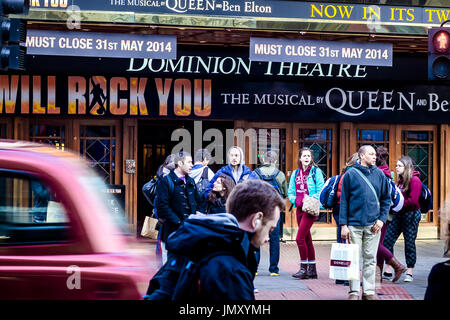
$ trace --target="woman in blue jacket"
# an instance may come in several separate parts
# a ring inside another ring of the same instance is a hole
[[[290,201],[297,209],[296,213],[298,226],[298,231],[296,239],[300,256],[300,270],[292,276],[301,279],[317,279],[316,263],[315,258],[315,252],[310,231],[313,224],[318,218],[302,210],[304,195],[307,194],[311,197],[318,199],[324,184],[324,179],[322,171],[317,166],[314,161],[312,150],[308,148],[302,148],[299,153],[299,167],[292,175],[290,180],[288,192],[288,197]]]

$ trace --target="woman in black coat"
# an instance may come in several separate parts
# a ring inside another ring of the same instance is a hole
[[[226,201],[228,197],[235,185],[234,181],[229,176],[221,174],[214,183],[213,188],[206,200],[206,213],[209,214],[222,213],[226,213]]]

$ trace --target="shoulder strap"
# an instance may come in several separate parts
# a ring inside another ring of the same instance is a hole
[[[260,168],[256,168],[254,171],[258,176],[260,179],[263,179],[262,174],[260,170]]]
[[[317,168],[316,166],[312,166],[311,171],[312,178],[314,182],[315,185],[316,183],[316,174]]]
[[[201,179],[206,180],[208,180],[208,169],[209,169],[206,165],[202,173]]]
[[[368,185],[372,191],[375,196],[375,197],[377,200],[377,204],[378,208],[380,207],[379,202],[378,196],[373,186],[369,180],[367,178],[361,171],[357,169],[353,171],[355,171],[359,174]]]

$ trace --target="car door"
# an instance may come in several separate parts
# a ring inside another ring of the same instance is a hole
[[[90,260],[88,252],[84,249],[75,223],[71,222],[64,203],[59,200],[58,193],[37,176],[29,172],[14,170],[0,169],[0,288],[0,299],[80,299],[87,298],[92,294],[95,279],[88,277],[81,279],[81,270],[99,264]]]

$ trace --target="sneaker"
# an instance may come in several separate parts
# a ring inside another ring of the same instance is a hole
[[[387,280],[392,280],[393,276],[393,274],[391,273],[384,272],[382,276],[382,279]]]
[[[256,288],[254,288],[254,292],[255,294],[259,293],[259,290]]]
[[[410,274],[406,274],[404,281],[405,282],[412,282],[413,280],[413,276]]]
[[[359,295],[351,294],[348,296],[348,300],[358,300],[360,299]]]
[[[279,273],[275,272],[273,272],[269,274],[271,275],[269,276],[279,276]]]

